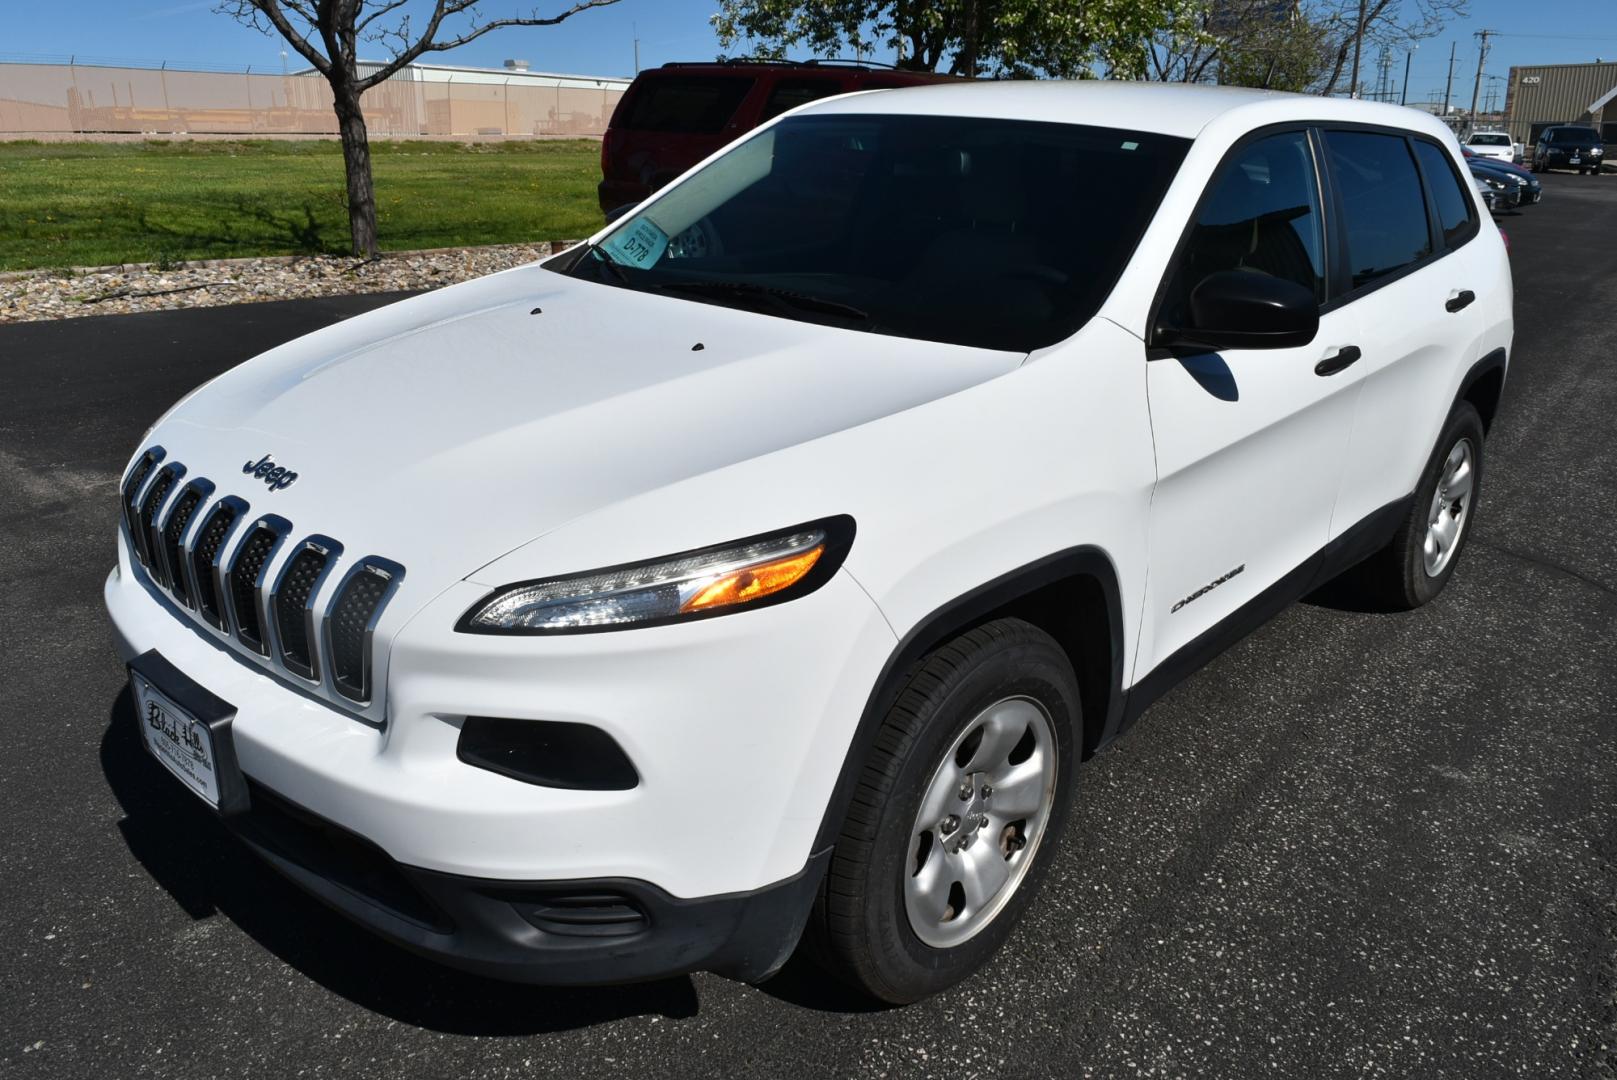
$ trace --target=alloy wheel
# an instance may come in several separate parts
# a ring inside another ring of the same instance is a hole
[[[938,948],[957,946],[983,930],[1006,905],[1031,867],[1054,805],[1058,764],[1052,721],[1042,704],[1019,696],[1002,699],[980,711],[955,740],[926,787],[910,836],[904,883],[904,904],[912,928],[923,943]]]

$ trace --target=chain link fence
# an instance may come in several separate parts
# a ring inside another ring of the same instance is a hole
[[[331,90],[319,74],[279,75],[78,64],[0,63],[0,137],[135,135],[336,136]],[[363,106],[372,137],[513,137],[520,138],[601,136],[623,91],[623,85],[579,86],[545,84],[549,78],[525,76],[425,80],[408,69],[364,94]]]

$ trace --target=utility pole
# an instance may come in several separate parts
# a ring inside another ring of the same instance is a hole
[[[640,63],[639,48],[640,43],[638,38],[636,22],[631,24],[633,39],[634,65],[634,70],[637,75],[641,69]]]
[[[1412,53],[1419,46],[1417,45],[1406,51],[1406,63],[1402,88],[1400,96],[1400,105],[1406,105],[1408,88],[1410,76]]]
[[[1362,41],[1365,28],[1366,8],[1366,0],[1359,0],[1355,28],[1352,65],[1350,83],[1350,98],[1360,98],[1359,81]]]
[[[1450,109],[1453,77],[1456,54],[1457,42],[1451,42],[1451,54],[1449,62],[1448,75],[1443,101],[1443,116],[1448,116]]]
[[[1468,122],[1468,134],[1475,131],[1477,110],[1483,71],[1489,47],[1489,37],[1498,33],[1485,28],[1474,35],[1480,38],[1479,60],[1474,85],[1470,116]]]

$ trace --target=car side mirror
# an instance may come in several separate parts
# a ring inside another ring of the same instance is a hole
[[[1224,349],[1255,349],[1300,347],[1311,342],[1317,334],[1319,322],[1318,302],[1311,290],[1295,282],[1251,271],[1231,270],[1211,273],[1194,287],[1189,298],[1190,325],[1170,330],[1166,344]]]
[[[610,224],[635,211],[641,205],[640,202],[635,202],[616,207],[609,211],[604,215],[606,223]]]

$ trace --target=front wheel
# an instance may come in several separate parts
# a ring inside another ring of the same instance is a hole
[[[1081,722],[1077,680],[1062,648],[1044,632],[1021,620],[1001,618],[944,644],[919,662],[876,736],[809,924],[805,945],[818,963],[850,986],[878,1000],[896,1004],[914,1001],[953,984],[985,963],[1006,939],[1047,865],[1069,801]]]

